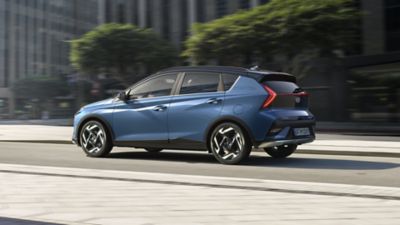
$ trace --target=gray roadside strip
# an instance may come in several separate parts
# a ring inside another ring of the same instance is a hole
[[[0,142],[4,142],[17,143],[34,143],[51,144],[73,144],[72,141],[62,140],[0,140]]]
[[[122,176],[118,177],[92,175],[57,173],[34,171],[34,169],[30,171],[4,169],[0,169],[0,173],[47,176],[83,179],[90,179],[114,181],[150,183],[172,185],[196,186],[212,188],[231,189],[271,192],[276,192],[292,194],[306,194],[330,196],[347,197],[365,198],[400,201],[400,195],[394,195],[382,194],[385,192],[398,193],[400,189],[398,188],[383,187],[361,186],[338,184],[310,183],[305,185],[304,184],[308,182],[282,181],[255,180],[249,179],[226,179],[222,178],[215,183],[215,178],[211,177],[208,183],[199,181],[205,178],[201,176],[192,176],[196,181],[177,181],[176,178],[185,177],[185,175],[179,175],[169,174],[169,176],[174,176],[174,179],[169,180],[163,179],[158,180],[154,179],[147,179],[127,177]],[[328,189],[330,188],[336,191],[306,190],[308,186],[315,189],[315,185],[320,189]],[[284,185],[295,186],[296,188],[267,187],[269,181],[271,186]],[[237,184],[237,181],[252,183],[246,186]],[[337,191],[344,187],[346,191],[351,191],[353,192]],[[371,192],[369,193],[354,193],[357,191],[366,192]],[[262,181],[268,182],[264,184]]]
[[[393,152],[376,152],[356,151],[352,151],[330,150],[318,150],[304,149],[300,149],[295,152],[297,153],[308,154],[329,155],[335,155],[356,156],[377,157],[385,157],[400,158],[400,151],[399,153]],[[1,142],[14,143],[33,143],[37,144],[41,143],[42,144],[68,144],[72,145],[72,141],[54,140],[0,140],[0,144]],[[253,149],[258,152],[263,152],[263,150],[261,149]]]

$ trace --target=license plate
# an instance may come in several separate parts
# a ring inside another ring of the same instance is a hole
[[[309,128],[294,128],[294,135],[297,136],[306,136],[310,135],[310,131]]]

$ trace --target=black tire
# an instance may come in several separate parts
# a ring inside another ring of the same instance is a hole
[[[293,144],[289,145],[285,145],[272,147],[268,148],[264,148],[264,151],[272,157],[275,158],[285,158],[289,156],[293,153],[294,153],[297,148],[297,145]]]
[[[210,136],[209,142],[209,147],[214,156],[220,163],[225,164],[237,164],[248,158],[252,148],[251,142],[244,130],[237,125],[230,122],[226,122],[221,124],[214,128]]]
[[[164,149],[160,148],[145,148],[146,151],[152,153],[157,153],[162,151]]]
[[[92,157],[104,157],[108,155],[111,151],[113,147],[111,137],[108,131],[99,121],[92,120],[85,123],[82,128],[80,132],[80,144],[83,150],[87,156]]]

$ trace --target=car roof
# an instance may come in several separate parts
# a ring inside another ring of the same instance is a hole
[[[231,73],[236,74],[238,75],[250,77],[257,80],[259,82],[267,77],[274,76],[274,77],[278,76],[290,78],[287,80],[296,80],[294,76],[287,73],[263,70],[253,70],[240,67],[226,66],[180,66],[178,67],[173,67],[162,70],[158,72],[157,73],[157,74],[169,72],[188,72],[192,71],[201,72],[208,72]]]

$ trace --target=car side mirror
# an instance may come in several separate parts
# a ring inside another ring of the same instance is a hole
[[[128,95],[126,95],[125,91],[122,91],[118,93],[116,97],[117,97],[118,100],[123,101],[124,101],[124,102],[128,100]]]

